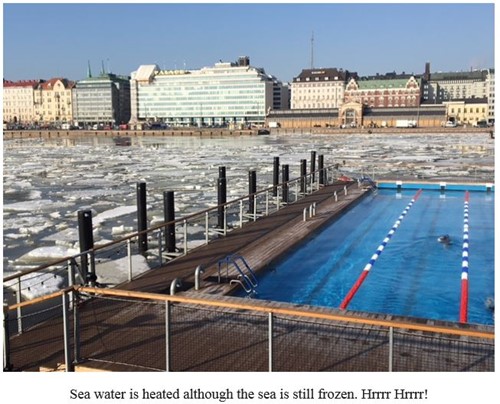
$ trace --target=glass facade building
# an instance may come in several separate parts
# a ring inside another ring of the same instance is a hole
[[[76,122],[86,124],[108,124],[112,125],[124,123],[128,123],[130,116],[130,81],[128,77],[123,77],[108,73],[104,73],[97,77],[89,77],[83,80],[77,82],[73,90],[73,117]]]
[[[250,66],[248,58],[242,57],[235,63],[220,62],[211,67],[205,67],[199,70],[161,70],[157,65],[144,65],[131,75],[131,101],[132,115],[131,122],[162,122],[174,126],[208,126],[230,124],[242,124],[263,123],[268,110],[281,106],[282,99],[276,99],[276,94],[281,94],[283,85],[274,77],[266,74],[263,69]]]

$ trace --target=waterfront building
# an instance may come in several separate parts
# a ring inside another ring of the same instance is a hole
[[[488,108],[488,122],[494,123],[495,117],[495,111],[494,107],[495,103],[495,73],[494,69],[488,69],[488,73],[486,79],[487,96]]]
[[[237,62],[220,62],[210,67],[204,67],[198,70],[162,70],[156,65],[143,65],[131,74],[131,123],[146,122],[161,122],[175,126],[247,125],[263,123],[268,110],[281,108],[286,102],[286,90],[281,82],[273,76],[266,74],[263,68],[251,67],[249,57],[240,57]]]
[[[17,124],[32,123],[35,119],[34,96],[34,91],[43,80],[33,80],[11,81],[3,80],[3,121],[7,123]]]
[[[313,130],[317,128],[327,128],[318,130],[326,130],[330,128],[345,128],[343,129],[394,127],[398,126],[398,122],[403,120],[414,122],[417,127],[439,127],[447,120],[446,106],[442,104],[432,105],[422,105],[414,107],[380,108],[370,108],[356,102],[343,103],[340,108],[326,109],[276,110],[269,113],[266,122],[268,126],[284,129],[300,129],[307,128]]]
[[[358,103],[370,108],[397,108],[416,107],[420,105],[421,93],[421,80],[413,75],[405,75],[403,74],[399,76],[395,75],[385,76],[375,76],[359,79],[351,78],[346,85],[344,103]]]
[[[102,69],[101,73],[97,76],[92,76],[91,72],[89,67],[87,78],[83,80],[77,81],[73,89],[72,99],[73,107],[73,116],[78,125],[88,125],[95,124],[107,126],[111,126],[128,123],[130,119],[130,77],[107,73]]]
[[[330,68],[321,68],[317,69],[304,69],[297,77],[293,78],[291,86],[291,109],[320,109],[337,108],[341,106],[344,101],[344,94],[346,82],[350,77],[356,77],[356,73],[350,73],[342,69]]]
[[[475,125],[480,121],[488,121],[488,102],[487,98],[469,98],[467,99],[448,101],[442,102],[446,106],[447,116],[447,121],[452,121],[460,125]]]
[[[34,90],[34,121],[38,123],[53,123],[72,122],[73,118],[72,109],[72,90],[75,83],[63,78],[55,78],[39,83]]]
[[[479,70],[467,72],[445,72],[429,73],[429,64],[426,64],[425,83],[426,88],[423,94],[423,101],[427,103],[440,103],[452,100],[474,98],[488,98],[489,94],[488,91],[492,76],[490,70]]]

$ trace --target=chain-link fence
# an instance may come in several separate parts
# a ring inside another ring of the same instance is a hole
[[[258,302],[235,298],[205,299],[105,289],[85,288],[69,289],[31,303],[31,315],[46,315],[48,306],[53,314],[35,326],[22,330],[21,335],[14,332],[17,319],[8,315],[16,312],[16,305],[4,308],[4,369],[35,371],[45,368],[55,369],[62,363],[71,371],[75,366],[120,371],[393,371],[494,371],[494,334],[491,327],[476,327],[459,324],[443,326],[350,315],[333,310],[296,308],[292,305]]]

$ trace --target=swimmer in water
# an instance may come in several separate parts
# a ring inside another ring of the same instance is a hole
[[[492,297],[488,297],[485,302],[485,305],[487,309],[493,312],[494,312],[495,307],[494,302],[494,298]]]
[[[448,234],[444,234],[446,235],[443,235],[438,238],[438,242],[442,243],[443,244],[447,245],[451,244],[451,239],[449,235]]]

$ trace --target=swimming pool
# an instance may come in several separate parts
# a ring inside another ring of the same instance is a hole
[[[464,225],[464,202],[465,192],[424,190],[408,212],[374,264],[364,282],[350,302],[348,309],[361,311],[454,321],[459,320],[462,264],[462,248]],[[415,190],[380,189],[368,196],[317,234],[312,236],[297,248],[260,275],[256,298],[329,307],[338,307],[399,217],[415,195]],[[494,192],[471,192],[469,202],[469,289],[468,322],[479,324],[494,324],[493,314],[485,305],[486,299],[494,297]],[[437,239],[441,234],[449,234],[452,240],[450,245],[440,244]]]

